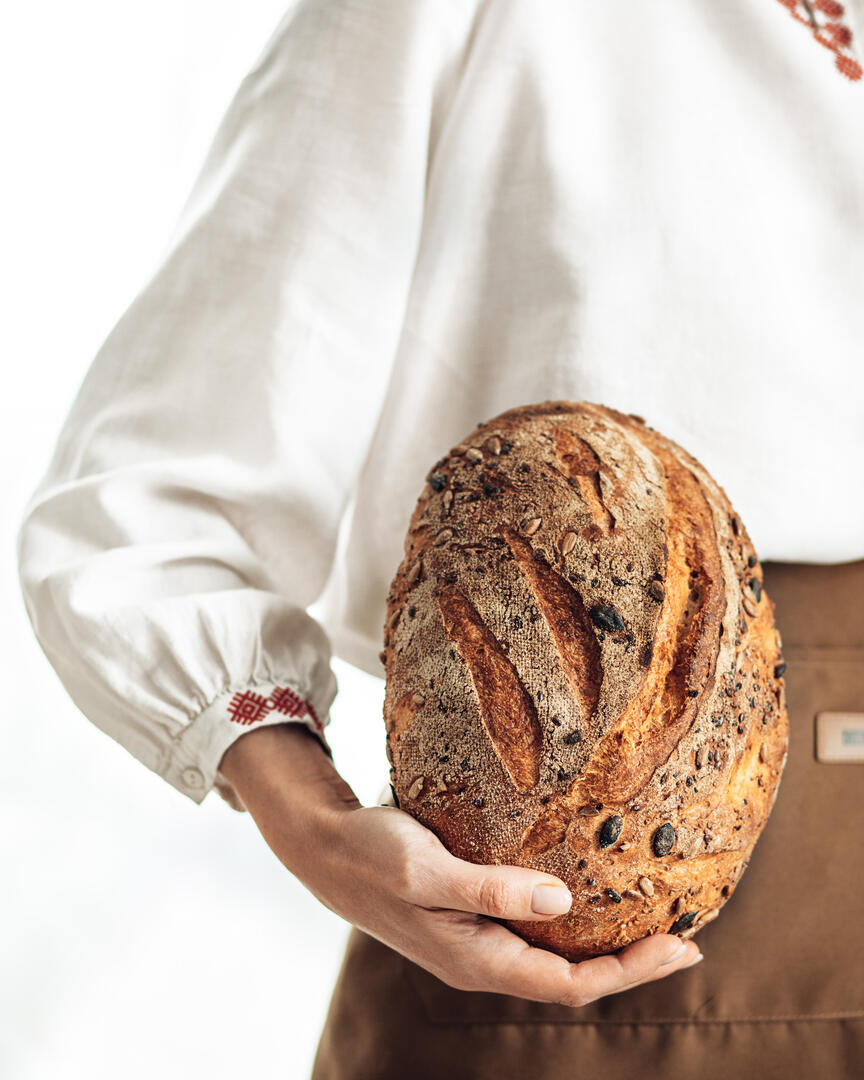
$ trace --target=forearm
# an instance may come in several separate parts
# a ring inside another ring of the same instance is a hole
[[[219,769],[239,795],[271,849],[289,870],[301,877],[310,860],[321,859],[323,844],[330,851],[338,840],[338,817],[340,813],[361,805],[349,785],[340,775],[318,739],[303,724],[285,723],[247,732],[234,742],[223,755]]]

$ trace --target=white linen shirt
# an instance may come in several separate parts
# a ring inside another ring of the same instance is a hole
[[[832,562],[864,557],[864,390],[860,373],[864,335],[864,81],[856,78],[864,36],[864,0],[815,0],[810,9],[795,0],[618,0],[296,0],[236,91],[160,262],[100,347],[63,424],[49,466],[25,509],[17,537],[20,580],[34,634],[73,700],[90,720],[196,803],[214,787],[231,802],[232,791],[217,769],[224,750],[253,725],[300,721],[323,740],[337,686],[330,662],[334,652],[379,677],[385,601],[414,504],[432,464],[479,423],[514,405],[561,399],[596,401],[639,415],[694,454],[726,490],[763,559]]]

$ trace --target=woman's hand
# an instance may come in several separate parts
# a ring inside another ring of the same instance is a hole
[[[302,724],[284,724],[244,733],[225,753],[220,769],[241,797],[272,850],[292,873],[329,909],[457,989],[487,991],[576,1007],[675,972],[701,958],[697,945],[662,933],[634,942],[617,953],[574,964],[552,952],[532,946],[492,919],[548,920],[570,908],[570,893],[554,875],[516,866],[479,865],[453,857],[433,833],[396,806],[363,807],[326,754],[320,741]]]

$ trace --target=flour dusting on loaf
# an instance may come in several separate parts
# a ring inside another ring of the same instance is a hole
[[[571,912],[549,921],[505,921],[505,925],[529,941],[575,961],[609,952],[653,932],[692,934],[714,918],[736,887],[774,803],[787,752],[788,729],[780,638],[755,551],[724,491],[689,453],[636,417],[595,403],[558,401],[512,409],[479,426],[432,467],[411,518],[402,559],[390,589],[381,658],[386,668],[385,720],[392,787],[398,804],[438,835],[449,851],[472,862],[522,865],[550,872],[566,882],[575,896]]]

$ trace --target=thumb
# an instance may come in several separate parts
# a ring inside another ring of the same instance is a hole
[[[522,920],[543,920],[566,913],[572,905],[572,895],[564,882],[550,874],[518,866],[473,864],[443,851],[433,870],[424,883],[423,906],[434,906],[480,914],[495,918]]]

